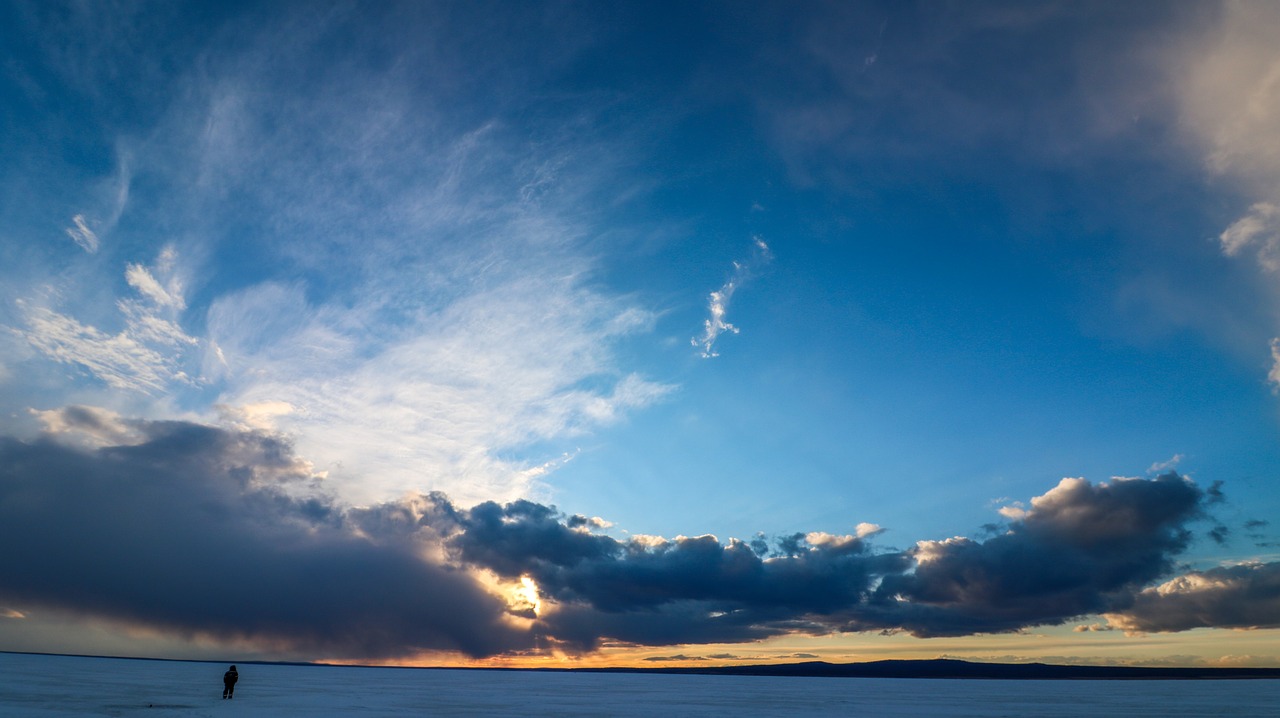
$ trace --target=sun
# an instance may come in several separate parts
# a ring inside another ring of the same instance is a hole
[[[540,616],[542,609],[542,604],[537,585],[531,577],[522,575],[519,586],[514,588],[514,593],[520,602],[530,607],[535,617]]]

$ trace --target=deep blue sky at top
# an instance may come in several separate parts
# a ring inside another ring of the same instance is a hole
[[[1245,257],[1225,257],[1218,236],[1261,198],[1228,173],[1208,171],[1176,69],[1224,14],[1217,6],[1161,3],[760,3],[232,4],[73,6],[7,4],[0,14],[5,63],[0,79],[0,325],[0,392],[9,433],[33,432],[32,409],[87,403],[131,416],[230,420],[238,406],[287,401],[276,421],[338,486],[359,501],[409,488],[502,499],[527,492],[634,533],[736,536],[812,531],[847,533],[862,521],[884,525],[888,544],[978,532],[999,506],[1041,494],[1063,477],[1148,476],[1169,460],[1204,485],[1221,480],[1239,520],[1276,515],[1277,401],[1266,380],[1277,322],[1273,279]],[[84,362],[106,344],[40,343],[38,306],[109,335],[130,331],[116,301],[138,294],[125,277],[130,263],[176,279],[185,301],[163,309],[191,340],[166,368],[163,391],[113,386]],[[735,283],[713,358],[692,345],[708,316],[709,294]],[[82,215],[101,246],[89,253],[67,233]],[[379,467],[397,463],[416,479],[381,483]],[[333,442],[349,429],[351,445],[376,455],[376,466]],[[168,245],[178,258],[168,271],[157,258]],[[49,349],[75,345],[79,361]],[[510,477],[550,461],[544,474]]]

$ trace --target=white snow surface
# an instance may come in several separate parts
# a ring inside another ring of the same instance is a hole
[[[234,700],[221,700],[221,676],[229,664],[0,653],[0,716],[30,718],[109,716],[329,717],[334,716],[832,716],[924,717],[1035,716],[1051,718],[1111,716],[1280,716],[1280,680],[1128,681],[1033,681],[751,677],[269,665],[238,663],[240,677]]]

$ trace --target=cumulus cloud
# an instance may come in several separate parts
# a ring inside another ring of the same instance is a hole
[[[1191,482],[1171,472],[1151,480],[1123,480],[1094,484],[1079,478],[1063,479],[1055,488],[1031,501],[1031,509],[1011,523],[1007,532],[983,542],[962,538],[919,542],[911,552],[917,564],[913,573],[887,576],[877,590],[866,617],[855,617],[855,625],[901,628],[921,637],[1007,631],[1035,625],[1059,624],[1073,617],[1099,612],[1126,601],[1132,593],[1174,569],[1174,557],[1186,548],[1192,536],[1186,524],[1200,516],[1206,494]]]
[[[691,345],[698,347],[703,358],[711,358],[719,355],[714,346],[720,335],[727,332],[736,334],[740,329],[726,320],[729,304],[735,292],[762,266],[772,260],[772,254],[767,244],[759,237],[753,237],[753,254],[749,260],[733,261],[733,271],[729,279],[717,290],[710,293],[708,297],[708,317],[704,322],[704,328],[702,334],[691,339]]]
[[[354,508],[328,495],[315,469],[278,435],[260,430],[129,419],[83,406],[41,413],[48,431],[34,442],[0,438],[0,542],[39,548],[0,554],[0,606],[27,614],[41,607],[207,641],[253,645],[262,650],[353,659],[387,659],[448,650],[475,657],[530,651],[589,652],[611,641],[663,645],[755,641],[777,635],[902,630],[921,637],[1013,631],[1100,614],[1127,630],[1173,630],[1194,625],[1277,626],[1275,566],[1234,567],[1174,576],[1175,559],[1192,538],[1189,524],[1203,515],[1207,493],[1177,474],[1096,484],[1070,478],[1030,502],[1031,508],[994,539],[923,540],[905,551],[872,544],[881,529],[865,522],[849,535],[820,532],[724,543],[715,536],[613,538],[604,519],[564,513],[528,499],[462,508],[439,492]]]
[[[1127,610],[1106,615],[1110,625],[1129,632],[1167,632],[1209,627],[1232,628],[1280,628],[1280,563],[1251,563],[1188,573],[1138,593]]]
[[[1151,480],[1119,480],[1099,485],[1071,478],[1031,502],[1032,508],[1002,535],[982,543],[965,538],[921,542],[907,552],[878,551],[859,537],[814,533],[779,538],[766,548],[734,541],[724,544],[711,536],[623,541],[572,532],[562,516],[528,503],[482,505],[458,518],[464,530],[452,544],[461,559],[510,577],[531,576],[555,608],[542,617],[553,636],[590,649],[603,637],[642,643],[751,640],[787,632],[826,633],[835,631],[904,630],[922,637],[1012,631],[1035,625],[1056,624],[1128,603],[1135,591],[1174,571],[1174,558],[1192,539],[1187,524],[1200,516],[1207,495],[1188,480],[1171,473]]]
[[[1224,253],[1228,256],[1236,256],[1245,248],[1252,247],[1256,252],[1259,264],[1269,272],[1280,271],[1280,208],[1268,202],[1259,202],[1252,206],[1248,214],[1235,222],[1222,232],[1219,239]]]

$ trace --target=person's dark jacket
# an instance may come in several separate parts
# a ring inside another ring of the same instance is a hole
[[[234,667],[233,667],[224,673],[224,684],[228,686],[232,686],[238,681],[238,673]]]

